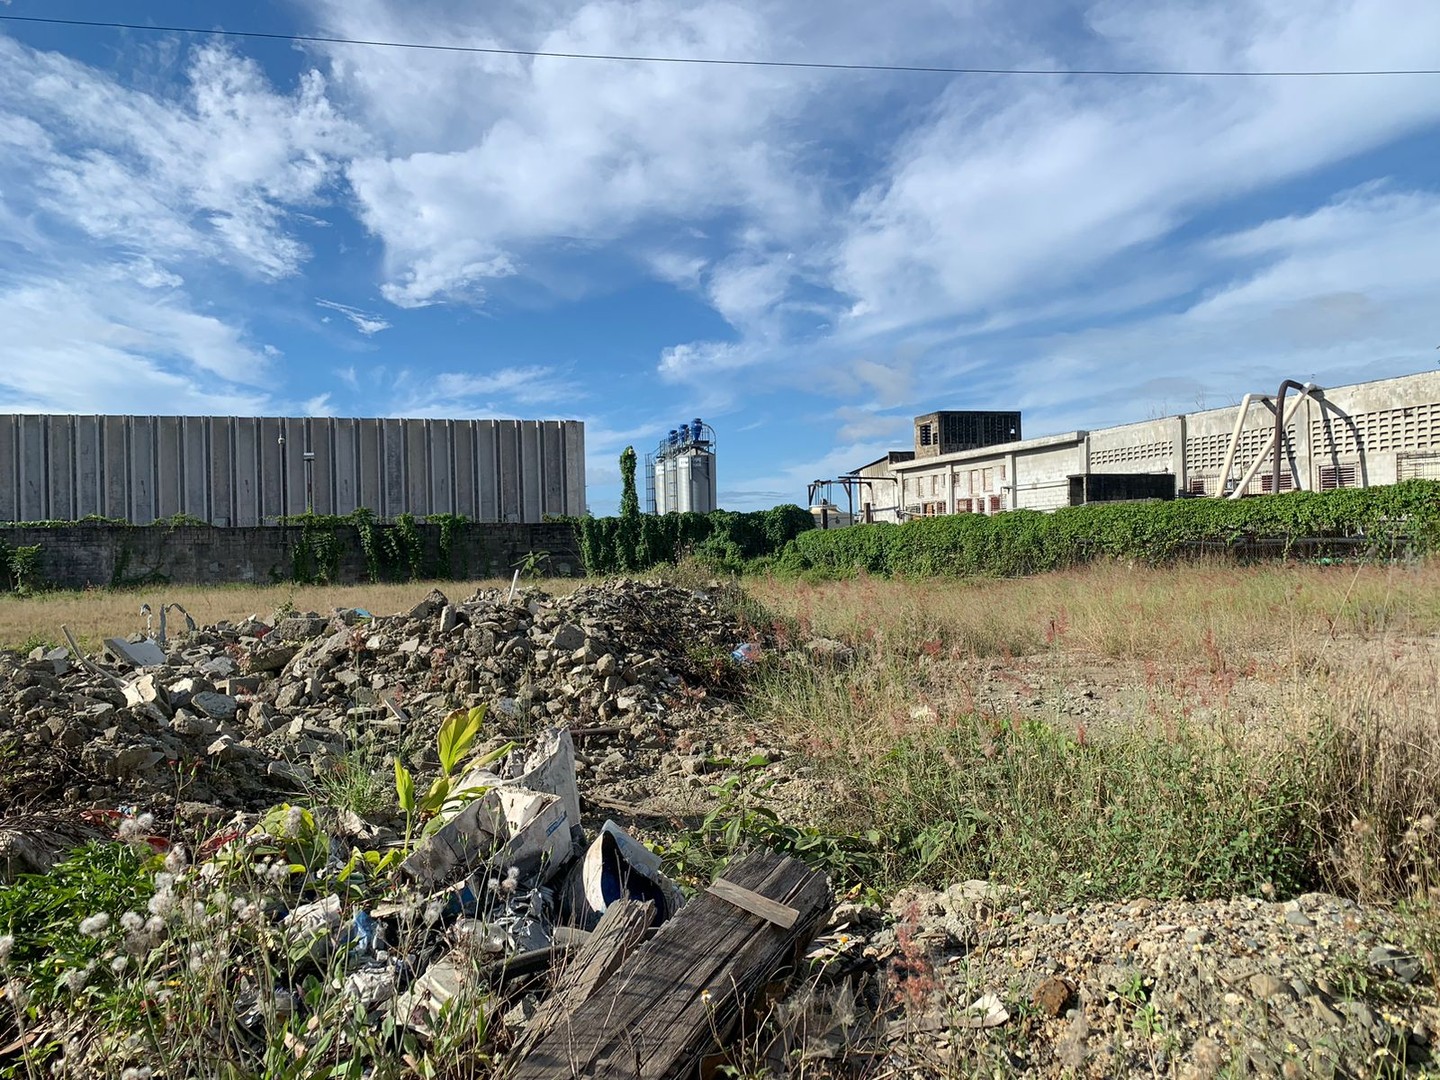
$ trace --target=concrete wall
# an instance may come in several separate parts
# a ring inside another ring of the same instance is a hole
[[[0,521],[77,520],[94,514],[142,524],[183,513],[218,526],[257,526],[313,507],[317,513],[344,514],[364,506],[384,519],[411,514],[455,513],[487,522],[540,522],[546,514],[582,515],[585,510],[584,431],[581,421],[560,421],[30,415],[0,415]]]
[[[1244,412],[1236,453],[1227,478],[1221,470],[1241,410],[1238,405],[1105,428],[1029,440],[894,465],[892,470],[905,481],[904,504],[907,516],[970,510],[985,512],[1014,508],[1051,510],[1068,504],[1068,476],[1092,473],[1168,473],[1174,477],[1177,491],[1214,496],[1242,479],[1257,460],[1263,458],[1245,492],[1258,495],[1272,489],[1273,451],[1264,451],[1275,424],[1275,404],[1257,399]],[[1340,486],[1371,486],[1413,477],[1440,478],[1440,371],[1323,390],[1320,400],[1304,400],[1284,428],[1279,488],[1317,490]]]
[[[0,541],[11,546],[39,545],[39,575],[46,585],[69,588],[163,582],[178,584],[267,583],[292,577],[295,549],[304,530],[289,526],[223,528],[76,524],[68,526],[0,529]],[[574,528],[564,523],[490,524],[463,525],[453,538],[448,574],[441,565],[440,526],[416,526],[425,550],[422,566],[425,574],[457,578],[510,577],[514,565],[531,552],[550,552],[549,573],[557,576],[582,575],[583,562]],[[368,572],[356,529],[346,526],[335,531],[342,548],[338,579],[343,582],[368,581]]]

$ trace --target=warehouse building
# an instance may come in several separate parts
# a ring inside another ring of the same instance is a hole
[[[1272,394],[1248,393],[1237,405],[1111,427],[989,442],[960,449],[947,448],[935,413],[916,418],[915,451],[896,451],[841,478],[851,495],[857,520],[898,521],[920,516],[971,512],[994,513],[1020,508],[1047,510],[1089,502],[1152,498],[1245,496],[1297,489],[1320,490],[1388,484],[1415,477],[1440,478],[1440,372],[1429,372],[1326,389],[1293,381]],[[968,414],[972,432],[994,434],[1019,425],[1019,413]],[[1275,468],[1277,409],[1280,418],[1279,467]]]
[[[0,415],[0,521],[64,521],[95,515],[144,524],[182,514],[217,526],[254,526],[308,511],[342,515],[364,507],[383,520],[402,515],[458,514],[482,522],[538,522],[551,515],[585,513],[584,426],[578,421],[34,415]]]

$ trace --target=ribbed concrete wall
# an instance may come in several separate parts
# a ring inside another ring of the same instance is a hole
[[[77,520],[93,514],[143,524],[181,512],[220,527],[271,524],[277,517],[305,512],[344,514],[363,506],[388,519],[401,514],[455,513],[486,522],[540,522],[546,514],[583,514],[585,507],[584,432],[580,421],[557,421],[31,415],[0,415],[0,521]]]

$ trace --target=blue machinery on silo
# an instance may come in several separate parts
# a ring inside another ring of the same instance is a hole
[[[651,513],[688,512],[707,513],[717,508],[716,492],[715,435],[713,428],[698,418],[671,430],[646,457],[646,510]]]

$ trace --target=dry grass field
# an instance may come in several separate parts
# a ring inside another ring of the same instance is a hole
[[[158,586],[132,590],[57,591],[28,596],[0,595],[0,648],[18,649],[62,642],[61,625],[67,625],[83,647],[95,648],[104,637],[128,634],[144,628],[140,607],[146,602],[157,611],[161,603],[179,603],[202,625],[254,615],[266,618],[279,607],[325,614],[339,607],[358,607],[384,615],[407,609],[434,587],[453,599],[461,599],[482,588],[509,588],[511,580],[488,580],[313,586],[286,584],[266,586]],[[523,587],[539,587],[553,594],[568,594],[581,584],[576,578],[521,582]]]

